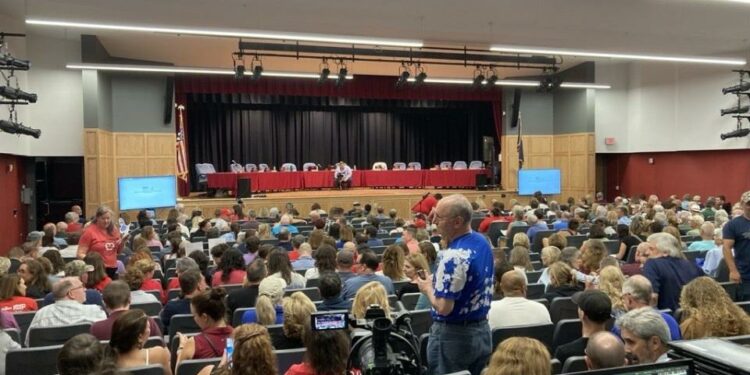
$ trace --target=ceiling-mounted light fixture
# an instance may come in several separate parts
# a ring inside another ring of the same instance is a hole
[[[488,76],[486,80],[486,87],[489,88],[494,87],[495,83],[497,82],[499,78],[496,71],[494,67],[491,67],[488,72]]]
[[[479,87],[484,83],[485,79],[485,77],[480,66],[477,66],[475,72],[474,70],[473,86],[475,87]]]
[[[339,62],[339,68],[338,73],[336,79],[336,86],[339,86],[343,85],[345,81],[348,74],[348,70],[347,67],[342,58]]]
[[[233,65],[234,77],[239,80],[244,78],[245,70],[246,70],[243,56],[236,58],[235,59],[233,55]]]
[[[424,69],[421,65],[422,64],[417,64],[416,68],[415,69],[415,73],[416,73],[414,81],[415,85],[420,85],[424,83],[427,78],[427,75]]]
[[[720,58],[685,56],[671,56],[640,54],[599,52],[538,47],[527,47],[503,45],[493,45],[489,51],[522,54],[529,54],[552,55],[621,59],[684,63],[709,64],[734,65],[746,65],[746,60],[741,58]]]
[[[396,87],[400,87],[407,83],[411,74],[410,73],[409,68],[405,62],[399,67],[399,76],[396,82]]]
[[[262,63],[259,57],[256,55],[251,62],[252,78],[254,80],[259,80],[261,77],[263,73],[263,68]]]
[[[319,78],[319,82],[321,83],[325,82],[328,78],[330,74],[330,69],[329,67],[326,59],[323,59],[321,66]]]
[[[148,32],[172,34],[223,37],[301,41],[331,43],[353,45],[367,45],[420,48],[424,46],[421,40],[403,39],[377,38],[333,35],[280,32],[244,30],[202,29],[195,28],[163,27],[85,22],[73,22],[58,20],[26,19],[26,24],[34,25],[92,29],[140,32]]]

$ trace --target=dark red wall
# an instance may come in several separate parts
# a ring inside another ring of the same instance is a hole
[[[744,191],[750,190],[750,150],[716,150],[714,151],[693,151],[625,154],[603,154],[606,161],[606,174],[607,198],[611,200],[618,195],[657,194],[661,200],[673,194],[681,195],[688,193],[701,195],[704,199],[708,196],[725,195],[728,201],[736,202]],[[649,158],[653,158],[653,164],[649,164]]]
[[[21,203],[21,187],[25,181],[25,177],[23,157],[12,155],[0,154],[0,254],[6,254],[12,246],[21,244],[27,231],[27,212],[26,205]]]

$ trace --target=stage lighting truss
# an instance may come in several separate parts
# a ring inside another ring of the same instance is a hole
[[[8,49],[5,37],[25,37],[25,34],[6,33],[0,32],[0,105],[8,105],[9,116],[8,120],[0,119],[0,132],[12,134],[32,136],[37,139],[41,134],[40,130],[27,127],[18,121],[18,114],[16,109],[16,105],[25,105],[37,102],[37,95],[32,93],[25,92],[19,88],[18,80],[15,74],[16,70],[27,71],[30,67],[30,61],[19,59],[12,56]]]
[[[742,127],[742,120],[746,119],[750,122],[750,115],[746,114],[750,111],[750,104],[746,103],[750,100],[750,80],[747,79],[750,77],[750,71],[744,70],[732,70],[739,74],[739,84],[722,89],[723,95],[732,94],[736,96],[736,104],[732,107],[720,110],[721,116],[730,115],[736,119],[736,128],[731,132],[720,134],[720,138],[723,140],[730,138],[737,138],[744,137],[750,134],[750,129]],[[742,97],[746,97],[746,102],[743,103]]]
[[[258,80],[261,78],[263,71],[263,67],[262,62],[259,56],[255,55],[252,60],[251,63],[252,80]]]
[[[330,68],[327,59],[324,58],[321,63],[319,67],[320,74],[319,77],[319,83],[321,83],[325,82],[328,78],[330,74]]]

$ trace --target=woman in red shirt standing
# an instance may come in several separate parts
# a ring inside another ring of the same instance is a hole
[[[77,257],[82,260],[89,252],[98,253],[103,259],[107,275],[112,279],[116,279],[117,265],[117,256],[122,249],[129,235],[129,233],[121,237],[119,232],[115,227],[112,220],[112,212],[107,206],[102,206],[97,209],[95,217],[91,224],[85,228],[78,244]]]
[[[8,274],[0,277],[0,311],[17,312],[36,311],[38,308],[36,301],[34,299],[26,297],[26,286],[24,280],[15,274]]]

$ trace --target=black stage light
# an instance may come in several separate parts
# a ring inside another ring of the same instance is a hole
[[[19,89],[6,86],[0,86],[0,96],[12,100],[21,100],[26,101],[30,103],[35,103],[37,100],[37,95],[32,93],[28,93],[23,91]]]
[[[410,72],[407,70],[405,70],[401,72],[398,79],[397,78],[396,86],[399,87],[406,84],[407,83],[410,76]]]
[[[474,87],[478,87],[482,85],[482,84],[485,80],[485,76],[480,72],[479,74],[475,76],[472,83]]]
[[[239,64],[235,66],[235,75],[234,75],[236,79],[241,79],[244,77],[245,71],[245,67],[243,64]]]
[[[427,77],[427,75],[424,71],[420,71],[416,76],[415,79],[415,83],[416,85],[420,85],[424,83]]]
[[[348,69],[344,66],[341,66],[339,70],[336,82],[336,85],[339,86],[343,85],[346,79],[348,73]]]
[[[28,135],[38,139],[41,134],[41,130],[27,127],[19,123],[15,123],[10,121],[0,120],[0,131],[12,134]]]
[[[731,93],[738,93],[744,91],[750,90],[750,81],[744,81],[740,83],[740,84],[722,89],[722,93],[726,95],[726,94]]]
[[[721,116],[723,116],[729,114],[737,114],[748,113],[750,110],[750,106],[746,105],[736,105],[734,106],[729,108],[723,109],[720,110]]]
[[[263,69],[262,65],[257,65],[253,67],[252,75],[252,79],[255,80],[257,80],[261,78],[263,71]]]
[[[750,128],[745,128],[741,129],[738,129],[734,131],[726,133],[720,135],[721,140],[725,140],[728,138],[738,138],[747,136],[750,132]]]
[[[498,80],[499,78],[494,70],[492,70],[490,71],[490,75],[487,79],[486,86],[488,88],[492,88]]]
[[[30,66],[30,60],[24,60],[15,58],[6,52],[5,54],[0,54],[0,69],[27,70],[29,70]]]
[[[319,79],[320,84],[321,83],[325,82],[328,78],[330,74],[330,70],[327,66],[323,68],[322,67]]]

